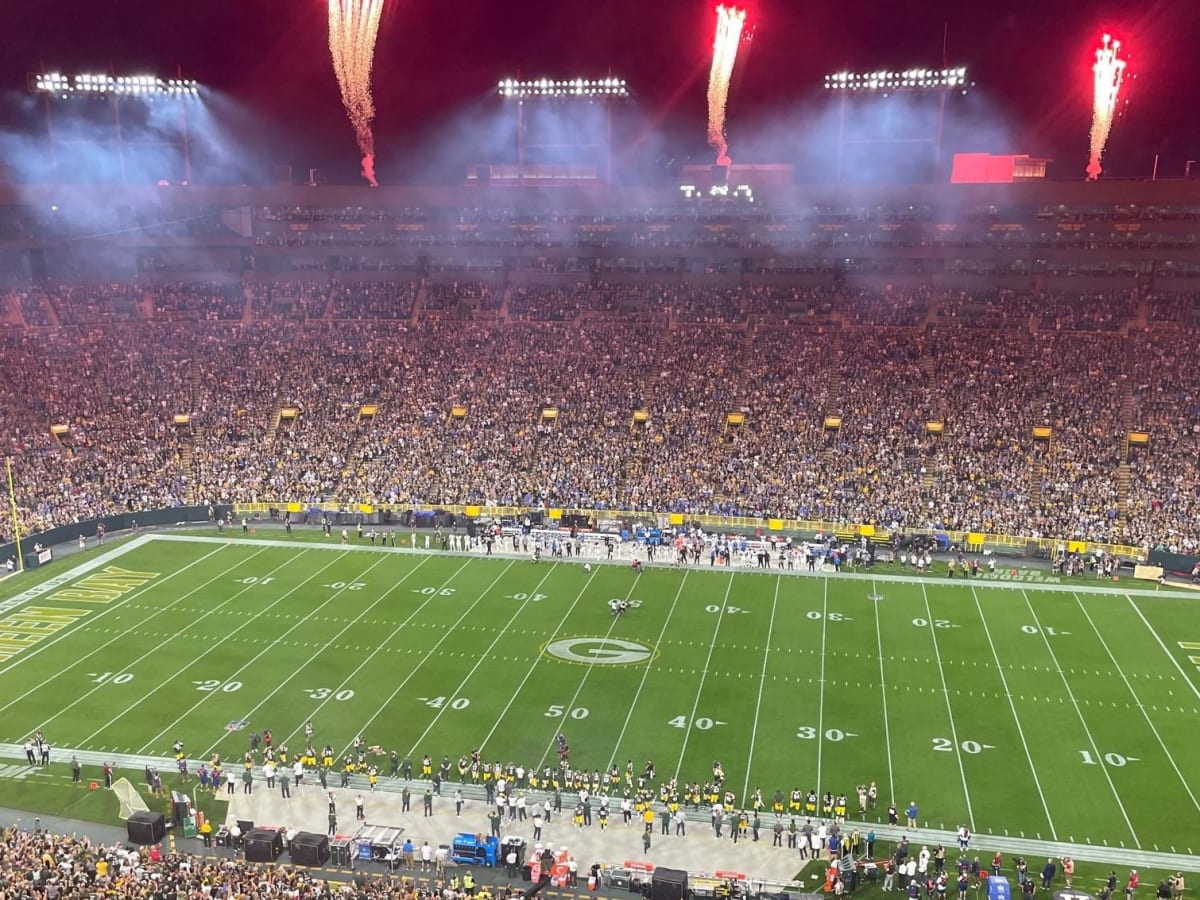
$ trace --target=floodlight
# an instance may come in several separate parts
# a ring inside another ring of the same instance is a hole
[[[966,67],[935,69],[914,68],[902,71],[883,70],[863,73],[842,72],[825,75],[824,84],[826,90],[877,91],[943,89],[966,87]]]
[[[35,92],[55,94],[65,97],[74,94],[130,94],[151,96],[162,95],[182,97],[199,95],[198,83],[194,80],[175,78],[167,80],[150,75],[124,76],[113,76],[106,74],[89,73],[67,76],[57,73],[41,73],[33,76],[30,83]]]
[[[578,78],[561,80],[555,80],[543,78],[534,80],[522,80],[507,78],[498,82],[497,88],[500,96],[507,99],[519,99],[536,96],[571,96],[575,97],[628,96],[626,82],[622,79],[608,78],[595,80]]]

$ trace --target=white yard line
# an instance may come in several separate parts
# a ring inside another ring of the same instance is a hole
[[[749,796],[749,789],[750,773],[752,766],[757,734],[757,727],[761,705],[773,632],[773,626],[776,613],[780,587],[782,582],[782,576],[777,576],[767,637],[763,655],[763,663],[760,675],[760,684],[757,696],[753,720],[751,737],[746,770],[746,778],[741,797]]]
[[[1056,839],[1056,831],[1045,795],[1039,779],[1037,767],[1032,759],[1031,753],[1004,671],[1002,663],[990,632],[989,627],[976,591],[972,587],[972,593],[985,634],[988,641],[1012,716],[1046,817],[1052,839]]]
[[[506,565],[496,577],[463,612],[455,622],[427,651],[371,717],[355,732],[355,736],[365,735],[370,726],[374,723],[427,661],[435,655],[440,647],[458,627],[475,609],[491,591],[504,577],[517,560],[513,559]],[[338,758],[344,757],[354,744],[351,740],[338,755]]]
[[[568,710],[575,707],[582,692],[583,688],[595,666],[587,666],[567,706]],[[555,744],[555,740],[552,738],[537,765],[533,767],[533,771],[539,771],[543,769],[547,758]],[[629,600],[632,596],[636,587],[640,582],[641,578],[640,574],[635,573],[630,583],[630,587],[625,596],[625,600]],[[604,637],[609,638],[618,621],[619,617],[613,616]],[[556,727],[555,734],[560,733],[560,729]]]
[[[448,701],[440,707],[424,731],[414,743],[408,754],[411,757],[425,740],[447,710],[451,708],[449,700],[459,695],[491,653],[534,600],[535,595],[546,581],[557,568],[559,564],[556,562],[547,568],[546,572],[531,591],[527,593],[526,597],[504,626],[497,633],[489,645],[479,656],[475,663],[453,691],[447,695]]]
[[[510,692],[510,698],[494,724],[482,741],[478,744],[478,748],[481,753],[500,726],[517,698],[521,695],[527,683],[544,656],[539,655],[527,669],[525,675],[515,690]],[[585,581],[577,596],[553,630],[552,636],[557,635],[561,630],[588,589],[599,569],[594,569]],[[571,709],[567,708],[563,712],[564,718],[570,714]]]
[[[957,736],[957,731],[953,715],[949,691],[941,658],[936,632],[935,624],[924,583],[922,589],[927,616],[926,616],[935,654],[935,658],[941,682],[955,754],[958,765],[967,810],[968,822],[971,832],[976,830],[963,761],[961,744]]]
[[[655,658],[654,654],[662,643],[669,625],[690,573],[692,569],[684,569],[684,573],[667,616],[656,640],[650,657],[646,662],[638,688],[629,707],[623,725],[613,749],[607,768],[610,770],[614,764],[631,720],[646,683]]]
[[[1137,693],[1107,644],[1080,598],[1076,596],[1076,601],[1112,662],[1115,671],[1119,674],[1125,685],[1133,697],[1138,707],[1163,751],[1171,767],[1179,778],[1194,807],[1200,813],[1200,803],[1167,747],[1154,723],[1148,713],[1146,705],[1142,703]]]
[[[1093,757],[1100,766],[1112,792],[1125,823],[1133,839],[1134,847],[1139,845],[1138,838],[1103,758],[1098,748],[1068,681],[1065,673],[1061,666],[1026,592],[1022,590],[1022,595],[1033,618],[1034,623],[1042,637],[1050,656],[1067,692],[1068,698],[1076,712],[1091,749]]]
[[[884,668],[884,658],[882,642],[881,626],[877,599],[873,604],[880,675],[880,682],[883,712],[883,721],[888,772],[889,800],[895,803],[896,789],[894,780],[892,748],[890,738],[890,729],[887,705],[887,686]],[[878,596],[878,591],[873,581],[872,586],[872,593]]]
[[[243,720],[252,721],[251,717],[284,687],[295,687],[295,681],[304,669],[331,647],[335,645],[338,639],[373,610],[423,566],[431,557],[426,556],[394,583],[369,605],[363,608],[354,618],[350,620],[334,635],[310,655],[308,659],[294,670],[290,675],[283,679],[249,711],[240,715]],[[225,735],[221,737],[201,754],[201,758],[207,758],[224,740]],[[433,598],[429,596],[424,603],[428,603]]]
[[[375,568],[383,562],[384,557],[376,560],[342,588],[336,589],[326,600],[315,607],[233,672],[224,676],[225,681],[234,680],[270,651],[284,643],[286,638],[349,590],[349,585],[363,579]],[[289,590],[232,632],[232,636],[247,628],[259,618],[299,590],[343,557],[339,557]],[[212,701],[209,697],[204,696],[158,733],[139,750],[139,754],[144,753],[160,738],[202,706]],[[218,643],[188,662],[190,667],[221,645]],[[163,685],[171,683],[169,679]]]
[[[467,558],[460,567],[452,574],[414,610],[389,633],[338,685],[327,698],[323,700],[305,717],[304,721],[311,721],[327,705],[335,699],[336,694],[352,682],[357,674],[373,659],[406,627],[430,604],[442,596],[440,592],[449,586],[473,560]],[[293,739],[303,727],[298,725],[287,737],[284,743]]]
[[[35,647],[0,669],[0,677],[50,648],[61,639],[75,632],[85,625],[90,626],[118,610],[127,603],[152,590],[156,589],[177,576],[204,562],[225,547],[221,546],[209,552],[167,575],[160,580],[155,580],[95,614],[83,617],[72,627],[59,632],[53,637],[41,642]],[[53,591],[98,568],[143,545],[145,541],[138,539],[75,568],[64,576],[57,576],[53,580],[53,590],[40,590],[50,582],[35,587],[13,598],[8,603],[20,599],[22,604],[35,599],[48,600]],[[113,639],[77,662],[82,662],[120,637]],[[28,694],[24,694],[0,709],[1,711]],[[4,610],[14,608],[5,603]],[[225,571],[236,568],[236,564]]]
[[[158,644],[124,665],[126,671],[150,657],[163,652],[162,646],[173,646],[173,641],[199,623],[219,612],[243,594],[252,589],[255,585],[246,585],[224,601],[216,605],[195,619],[189,619],[186,625],[164,640],[164,644]],[[101,727],[86,738],[78,742],[81,746],[89,744],[90,740],[118,719],[125,715],[159,691],[170,679],[154,686],[150,691],[136,699],[123,710],[105,720]],[[55,713],[37,728],[41,730],[60,715],[82,702],[105,686],[98,684]],[[225,576],[229,569],[171,603],[172,606],[209,584]],[[271,575],[289,566],[304,553],[302,551],[270,571]],[[221,644],[217,643],[212,645],[197,658],[201,658]],[[127,637],[122,632],[115,640]],[[161,613],[156,613],[146,620],[151,620]]]
[[[825,695],[826,642],[827,634],[828,608],[828,578],[824,584],[822,613],[821,618],[821,642],[819,658],[820,662],[818,686],[818,698],[817,755],[815,791],[821,792],[825,789],[821,782],[823,758],[823,715]]]
[[[1200,691],[1185,671],[1175,656],[1166,645],[1129,594],[1125,593],[1124,595],[1147,629],[1157,642],[1167,656],[1172,662],[1183,680],[1191,689],[1198,699],[1200,699]]]
[[[721,626],[735,577],[735,573],[731,572],[730,577],[717,619],[697,690],[690,716],[685,724],[685,734],[678,762],[675,769],[676,774],[682,772],[684,760],[691,733],[693,729],[704,686],[718,638]]]
[[[117,635],[98,646],[90,652],[66,666],[14,698],[0,708],[2,712],[47,685],[69,672],[118,641],[127,640],[129,636],[122,630]],[[260,550],[245,560],[241,560],[162,607],[142,620],[138,624],[143,625],[164,614],[189,597],[228,575],[232,571],[265,551]],[[88,697],[105,686],[102,682],[80,696],[69,706],[56,712],[54,716],[47,720],[42,727],[55,717]],[[161,650],[156,646],[131,662],[123,663],[126,667],[134,665]],[[212,554],[208,554],[196,562],[206,559]],[[189,621],[189,625],[193,624],[198,620]],[[140,590],[129,599],[141,593]],[[157,586],[164,582],[156,582]]]

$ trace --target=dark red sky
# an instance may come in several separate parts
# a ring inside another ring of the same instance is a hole
[[[1110,172],[1146,172],[1156,151],[1172,172],[1200,153],[1200,13],[1194,0],[1103,0],[1099,2],[896,0],[753,0],[750,13],[757,28],[730,105],[730,128],[742,117],[760,116],[821,93],[821,75],[844,67],[864,69],[939,64],[944,23],[949,26],[949,61],[969,66],[978,91],[993,102],[1012,128],[1013,150],[1051,156],[1086,156],[1089,51],[1102,26],[1123,36],[1137,80],[1131,84],[1130,105],[1110,144]],[[377,50],[376,93],[381,157],[398,145],[408,145],[469,102],[485,97],[498,79],[508,74],[578,76],[613,72],[628,78],[646,115],[663,114],[663,133],[703,137],[705,80],[713,7],[707,0],[528,0],[514,3],[456,0],[433,3],[389,0]],[[189,75],[245,104],[268,126],[248,137],[258,155],[304,165],[331,165],[353,151],[325,48],[325,5],[317,0],[93,0],[68,4],[52,1],[8,6],[0,19],[0,82],[17,90],[40,64],[65,72],[112,66],[125,70],[150,69],[169,74],[178,62]]]

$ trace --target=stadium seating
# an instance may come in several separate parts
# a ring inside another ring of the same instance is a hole
[[[3,297],[9,320],[0,336],[0,428],[8,441],[24,527],[31,532],[104,514],[197,502],[262,501],[532,505],[798,518],[912,528],[935,527],[1196,550],[1200,546],[1197,406],[1200,393],[1192,298],[1129,294],[934,291],[930,289],[716,288],[666,282],[635,285],[509,286],[472,281],[258,281],[241,283],[76,283],[19,290]],[[1138,430],[1150,434],[1147,444],[1128,442]]]

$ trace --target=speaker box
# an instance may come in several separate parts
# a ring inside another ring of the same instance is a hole
[[[133,814],[127,821],[127,828],[128,838],[131,843],[142,845],[148,845],[160,842],[165,834],[165,816],[161,813],[156,813],[148,811],[140,811]]]
[[[263,829],[255,829],[244,835],[244,851],[246,861],[255,862],[275,862],[282,852],[282,836],[278,831]]]
[[[688,876],[686,871],[659,867],[654,869],[651,882],[651,888],[649,896],[654,900],[687,900],[688,894]]]
[[[330,859],[330,847],[327,835],[304,832],[300,832],[292,839],[290,847],[290,854],[292,862],[297,865],[315,867],[323,865]]]

